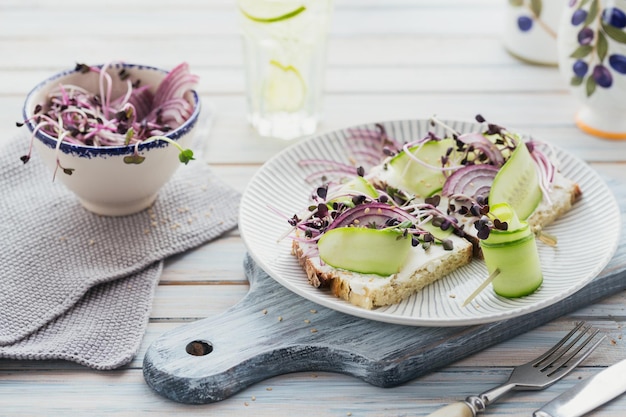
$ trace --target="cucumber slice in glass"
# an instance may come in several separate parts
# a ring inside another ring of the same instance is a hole
[[[278,22],[290,19],[300,14],[306,10],[306,8],[303,4],[299,6],[282,3],[271,2],[259,0],[238,0],[240,12],[247,18],[252,21],[265,24]]]
[[[388,276],[398,272],[407,260],[412,247],[410,238],[402,236],[402,232],[394,229],[372,229],[361,227],[340,227],[326,232],[318,241],[318,246],[320,257],[325,263],[334,267],[361,273]]]
[[[526,220],[541,202],[543,195],[539,183],[539,179],[534,162],[525,144],[521,140],[518,145],[508,160],[502,167],[495,177],[489,193],[489,204],[493,205],[501,203],[508,203],[515,211],[520,220]]]
[[[446,179],[441,169],[436,169],[425,166],[416,161],[403,151],[391,159],[388,164],[388,169],[396,180],[398,187],[419,197],[424,198],[429,197],[441,190]],[[446,155],[449,148],[457,146],[454,139],[449,138],[438,141],[433,140],[425,143],[421,147],[415,146],[409,149],[414,156],[426,164],[433,166],[441,166],[441,158]]]
[[[285,111],[289,112],[299,110],[304,104],[307,87],[304,79],[297,68],[292,65],[285,65],[275,60],[270,60],[267,75],[264,81],[263,88],[263,95],[268,111]]]

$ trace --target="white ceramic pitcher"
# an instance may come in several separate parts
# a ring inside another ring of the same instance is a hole
[[[626,139],[626,0],[570,0],[568,7],[562,18],[558,34],[559,67],[572,92],[582,104],[576,115],[576,123],[580,129],[592,135],[608,139]]]
[[[504,47],[515,57],[529,63],[535,64],[556,66],[558,62],[557,41],[557,34],[561,17],[566,7],[568,0],[507,0],[504,34]]]

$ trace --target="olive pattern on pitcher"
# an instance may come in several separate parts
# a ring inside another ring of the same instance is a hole
[[[597,87],[608,89],[613,85],[615,73],[626,76],[626,55],[613,52],[611,47],[613,43],[626,44],[626,12],[618,7],[611,7],[601,8],[600,0],[571,0],[569,6],[576,9],[571,15],[570,24],[577,28],[581,28],[577,31],[577,47],[569,56],[575,60],[572,66],[573,75],[570,81],[571,86],[584,86],[586,94],[589,98],[596,91]]]

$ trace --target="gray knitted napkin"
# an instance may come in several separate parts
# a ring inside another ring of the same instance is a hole
[[[161,273],[163,259],[210,241],[236,226],[240,194],[216,178],[204,161],[197,160],[181,167],[160,192],[153,207],[137,214],[121,217],[103,217],[88,212],[79,203],[75,196],[58,181],[53,182],[51,174],[35,154],[26,166],[19,160],[29,146],[27,135],[18,135],[0,146],[0,358],[27,359],[67,359],[98,369],[112,369],[130,361],[138,349],[145,330],[155,289]]]

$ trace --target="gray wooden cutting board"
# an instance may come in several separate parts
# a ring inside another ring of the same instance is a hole
[[[547,308],[516,318],[487,324],[462,327],[418,327],[395,325],[353,317],[318,305],[290,292],[272,279],[247,256],[243,263],[250,283],[250,291],[240,302],[219,316],[190,323],[163,334],[149,348],[144,359],[144,377],[149,386],[165,397],[183,403],[208,403],[222,400],[259,381],[281,374],[300,371],[327,371],[348,374],[380,387],[392,387],[441,368],[482,349],[513,337],[626,288],[626,247],[622,238],[615,256],[600,275],[587,286],[571,296]],[[624,215],[626,204],[626,189],[613,184],[612,188]],[[622,221],[622,237],[626,223]]]

